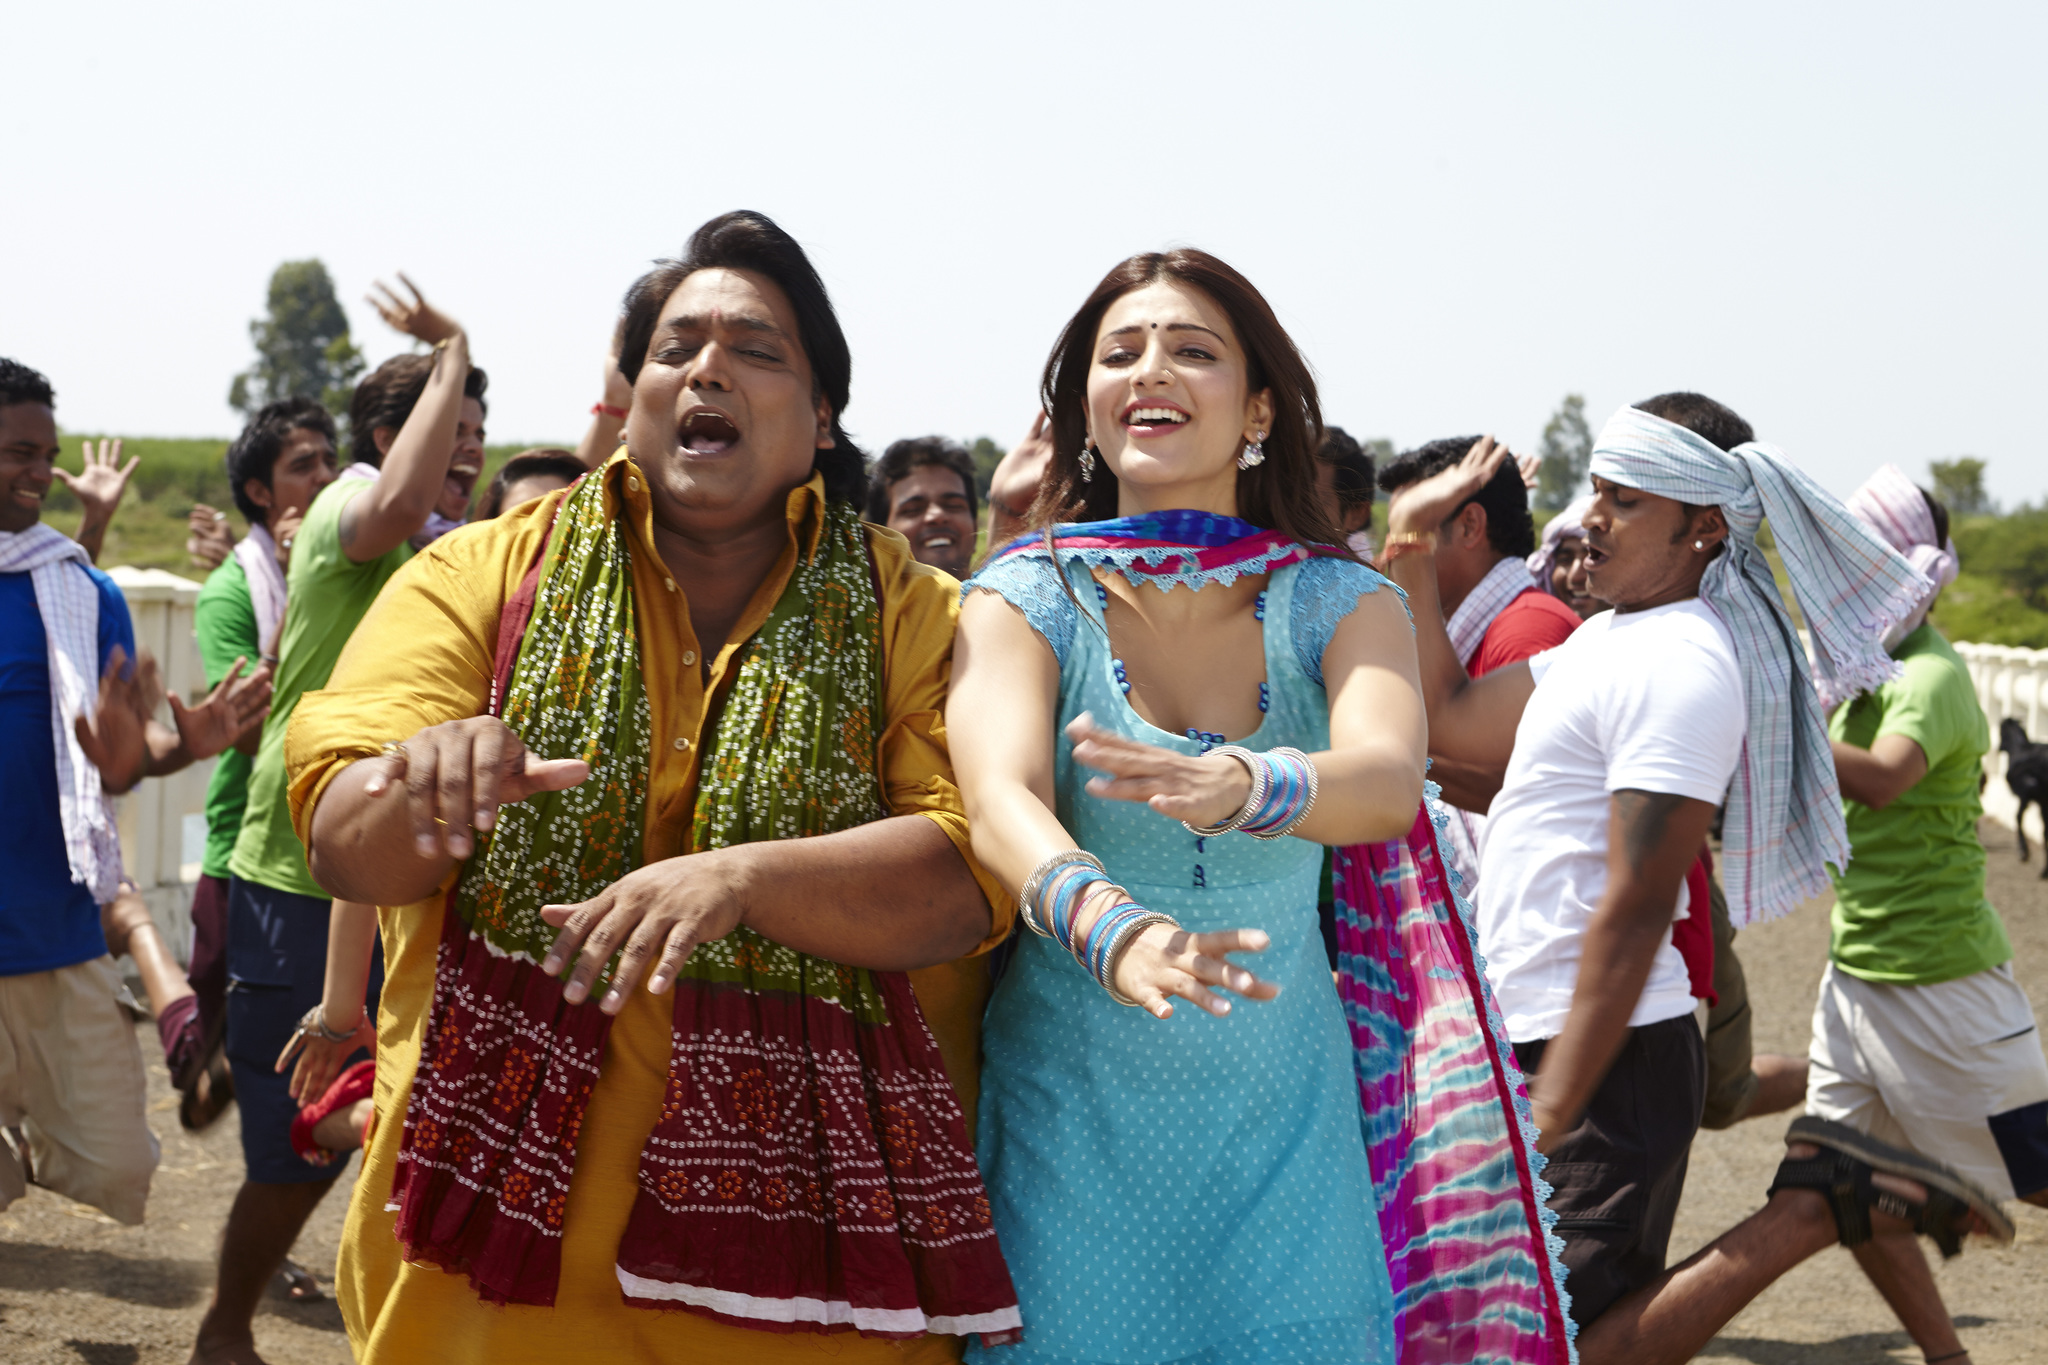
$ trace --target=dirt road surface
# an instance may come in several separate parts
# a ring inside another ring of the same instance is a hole
[[[138,1031],[151,1072],[151,1120],[165,1148],[145,1227],[128,1228],[39,1189],[0,1215],[0,1360],[12,1365],[177,1365],[185,1360],[209,1295],[219,1228],[242,1175],[235,1112],[197,1138],[181,1131],[153,1027]],[[1837,1248],[1815,1257],[1769,1290],[1730,1324],[1698,1359],[1773,1365],[1900,1365],[1921,1358],[1846,1252]],[[1935,1273],[1977,1365],[2034,1365],[2048,1354],[2048,1211],[2014,1205],[2020,1238],[2009,1250],[1977,1243]],[[1758,1049],[1804,1054],[1827,938],[1826,905],[1818,902],[1775,924],[1748,931],[1737,942],[1751,985]],[[1674,1263],[1759,1206],[1779,1156],[1787,1116],[1774,1116],[1699,1136],[1672,1250]],[[2011,833],[1987,822],[1991,894],[2008,924],[2020,977],[2038,1006],[2048,1001],[2048,882],[2035,880],[2041,863],[2018,864]],[[272,1299],[255,1321],[258,1347],[274,1365],[346,1365],[351,1355],[332,1301],[297,1306]],[[325,1276],[332,1267],[346,1189],[338,1185],[314,1217],[293,1255]]]

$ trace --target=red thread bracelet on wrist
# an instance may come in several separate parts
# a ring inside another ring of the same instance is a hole
[[[612,406],[600,401],[592,405],[590,412],[594,415],[607,416],[617,420],[625,420],[629,414],[626,408]]]

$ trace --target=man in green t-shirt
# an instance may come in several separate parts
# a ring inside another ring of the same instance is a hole
[[[1833,873],[1836,892],[1830,955],[1814,1016],[1807,1113],[1845,1123],[1944,1162],[1992,1194],[2048,1207],[2048,1065],[2028,997],[2013,976],[2011,943],[1985,892],[1979,783],[1990,734],[1966,665],[1924,616],[1957,567],[1944,507],[1892,466],[1884,466],[1851,499],[1848,507],[1926,574],[1932,586],[1917,612],[1886,641],[1898,675],[1836,709],[1830,724],[1851,850],[1850,865]],[[1879,1237],[1853,1251],[1929,1360],[1965,1356],[1921,1252],[1913,1239]]]
[[[290,541],[285,599],[273,651],[278,659],[273,708],[247,777],[246,802],[228,859],[226,1047],[239,1108],[246,1177],[228,1216],[214,1300],[200,1326],[194,1362],[253,1360],[251,1320],[264,1288],[342,1167],[302,1159],[290,1138],[300,1107],[275,1063],[297,1033],[369,1041],[375,986],[363,1012],[349,1019],[320,1019],[332,897],[310,876],[305,853],[290,823],[283,758],[285,733],[300,697],[323,687],[355,627],[424,530],[456,526],[482,467],[485,374],[470,366],[466,335],[414,292],[409,303],[390,293],[376,303],[387,322],[435,348],[431,354],[397,356],[361,381],[349,405],[352,464],[314,496]]]
[[[285,570],[294,536],[313,498],[337,476],[334,418],[318,403],[302,396],[271,403],[258,410],[226,452],[226,467],[235,502],[250,526],[250,535],[209,575],[195,606],[195,635],[209,687],[243,658],[273,663],[285,602]],[[202,1128],[224,1110],[232,1091],[215,1064],[224,1026],[229,861],[241,824],[259,731],[219,756],[206,796],[207,841],[191,908],[194,937],[187,978],[194,991],[190,1005],[168,1011],[159,1021],[174,1081],[183,1093],[179,1119],[188,1128]]]

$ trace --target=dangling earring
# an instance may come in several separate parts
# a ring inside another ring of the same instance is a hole
[[[1242,470],[1248,470],[1263,463],[1265,456],[1262,443],[1266,432],[1259,431],[1255,440],[1247,444],[1237,460],[1237,466]]]
[[[1081,478],[1084,483],[1091,481],[1094,470],[1096,459],[1094,448],[1084,440],[1084,444],[1079,455]]]

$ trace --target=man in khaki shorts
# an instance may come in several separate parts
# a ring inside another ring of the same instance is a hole
[[[1983,849],[1976,832],[1981,764],[1991,737],[1966,666],[1924,616],[1957,567],[1945,509],[1892,466],[1884,466],[1849,500],[1849,509],[1929,577],[1933,591],[1885,641],[1899,675],[1837,709],[1829,727],[1853,854],[1846,871],[1838,871],[1830,957],[1814,1016],[1806,1110],[1942,1161],[1994,1196],[2048,1206],[2048,1065],[2028,997],[2013,976],[2011,944],[1985,892]],[[1930,1361],[1966,1359],[1921,1252],[1911,1239],[1878,1237],[1854,1252]]]
[[[132,623],[122,594],[81,545],[39,521],[43,498],[58,473],[53,391],[40,372],[0,357],[0,991],[0,1210],[38,1183],[127,1223],[140,1223],[159,1148],[146,1120],[144,1067],[102,927],[101,910],[120,890],[121,856],[108,795],[219,752],[267,711],[268,673],[223,685],[201,705],[172,704],[178,732],[151,721],[148,674],[129,663],[137,654]]]

